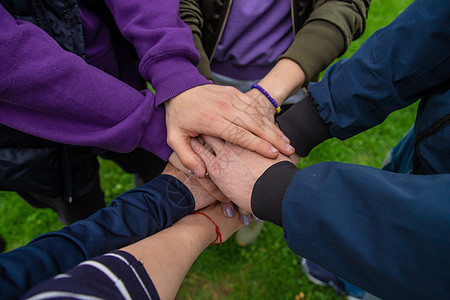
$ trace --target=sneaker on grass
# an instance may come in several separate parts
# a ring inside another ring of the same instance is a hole
[[[330,287],[339,295],[346,296],[350,300],[363,299],[365,291],[343,280],[337,276],[314,263],[304,258],[301,258],[300,261],[301,268],[303,272],[310,281],[316,284],[321,286]]]
[[[242,247],[244,247],[248,245],[253,243],[261,232],[264,224],[265,223],[261,220],[255,220],[257,221],[252,221],[248,226],[244,226],[242,227],[236,232],[235,236],[235,240],[238,245]]]

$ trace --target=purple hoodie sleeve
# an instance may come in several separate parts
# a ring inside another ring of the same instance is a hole
[[[117,79],[87,64],[79,57],[62,49],[54,40],[38,27],[30,23],[16,20],[0,5],[0,123],[24,132],[53,141],[76,145],[97,147],[119,152],[128,152],[139,146],[166,160],[172,151],[166,143],[165,115],[164,110],[155,109],[155,98],[150,91],[139,92]]]
[[[140,74],[152,84],[156,92],[156,106],[188,89],[196,86],[211,83],[202,76],[195,67],[200,61],[200,57],[195,48],[191,30],[178,16],[179,6],[179,0],[160,0],[156,1],[142,0],[129,0],[125,1],[105,0],[106,3],[111,11],[122,34],[134,45],[141,60],[140,67]]]

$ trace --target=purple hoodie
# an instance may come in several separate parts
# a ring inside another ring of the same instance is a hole
[[[195,68],[200,58],[194,46],[191,31],[178,17],[178,0],[160,0],[156,6],[155,1],[141,0],[114,1],[106,0],[121,32],[135,47],[140,60],[139,70],[142,77],[150,82],[156,91],[155,96],[148,90],[139,91],[99,69],[88,64],[79,57],[62,49],[51,37],[38,27],[28,22],[15,20],[0,4],[0,123],[21,131],[53,141],[68,144],[97,147],[118,152],[128,152],[140,146],[166,160],[172,151],[166,143],[165,112],[158,105],[192,87],[209,83]]]

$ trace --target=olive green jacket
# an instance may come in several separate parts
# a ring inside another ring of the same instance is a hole
[[[364,30],[368,11],[371,0],[291,0],[291,8],[295,38],[290,47],[279,58],[289,58],[298,63],[305,73],[306,77],[305,86],[338,57],[343,54],[353,40],[361,36]],[[191,28],[196,47],[202,57],[198,68],[205,77],[211,80],[212,76],[210,66],[211,61],[224,29],[231,8],[232,0],[181,0],[179,13],[184,22]]]

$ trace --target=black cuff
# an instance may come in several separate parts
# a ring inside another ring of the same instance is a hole
[[[253,188],[251,199],[251,207],[254,214],[260,219],[267,220],[280,226],[282,226],[282,201],[286,190],[298,170],[292,162],[284,161],[271,166],[267,169],[256,182]]]
[[[323,121],[319,114],[315,105],[311,99],[309,93],[307,96],[295,104],[279,117],[277,121],[284,134],[291,140],[291,144],[299,155],[304,157],[308,155],[313,148],[325,140],[332,137],[329,132],[328,127]]]

